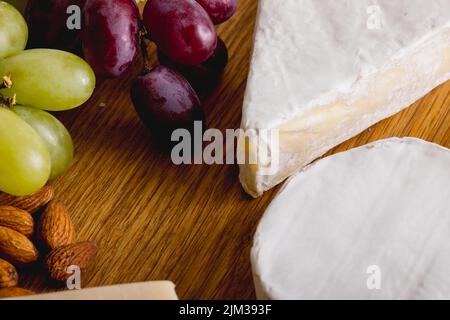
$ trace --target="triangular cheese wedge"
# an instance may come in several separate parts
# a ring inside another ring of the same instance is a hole
[[[243,108],[242,129],[278,130],[279,142],[270,153],[278,156],[275,169],[267,170],[261,163],[241,165],[240,179],[246,191],[253,196],[258,196],[342,142],[360,133],[377,122],[395,114],[413,103],[437,86],[450,79],[450,0],[444,0],[271,0],[260,0],[253,55]],[[260,141],[251,143],[247,151],[259,150]]]

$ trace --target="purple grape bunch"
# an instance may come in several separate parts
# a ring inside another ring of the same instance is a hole
[[[146,53],[145,44],[148,38],[157,45],[160,65],[150,68],[146,66],[140,76],[133,82],[131,90],[132,100],[137,111],[143,122],[161,136],[167,137],[167,132],[176,128],[191,128],[193,121],[203,121],[205,117],[200,103],[199,94],[204,95],[218,82],[228,62],[228,53],[226,45],[218,36],[215,26],[228,20],[236,12],[237,0],[148,0],[145,5],[142,20],[135,0],[29,0],[25,14],[30,29],[29,48],[53,48],[73,52],[83,56],[100,78],[113,78],[120,77],[129,70],[138,55],[139,51]],[[66,26],[67,7],[75,5],[82,9],[82,29],[69,30]]]

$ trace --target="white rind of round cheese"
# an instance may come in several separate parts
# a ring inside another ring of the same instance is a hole
[[[391,138],[322,159],[307,167],[289,180],[267,209],[255,234],[251,257],[256,290],[259,299],[450,299],[450,150],[432,143],[413,138]]]

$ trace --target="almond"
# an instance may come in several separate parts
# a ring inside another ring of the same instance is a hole
[[[34,222],[32,216],[27,212],[23,210],[14,207],[6,206],[0,206],[0,226],[7,227],[14,230],[19,232],[28,237],[32,235],[34,231]]]
[[[0,289],[0,299],[4,298],[8,298],[24,296],[32,295],[35,293],[34,292],[27,289],[16,287],[8,287],[10,288],[6,288]]]
[[[61,201],[51,201],[42,215],[38,229],[38,240],[42,241],[48,248],[52,249],[69,244],[74,243],[75,237],[75,231],[72,220],[67,209]]]
[[[12,265],[8,262],[6,260],[0,259],[0,288],[14,287],[17,285],[18,281],[18,275],[17,271],[13,265]]]
[[[27,237],[20,233],[12,229],[5,227],[0,226],[0,256],[5,258],[9,261],[14,264],[22,265],[26,265],[37,261],[38,257],[38,252],[34,245]]]
[[[45,186],[35,193],[29,196],[16,197],[5,193],[0,193],[0,205],[8,206],[12,206],[21,209],[30,213],[34,213],[40,208],[44,206],[53,199],[54,195],[54,190],[52,186],[49,185]]]
[[[92,242],[81,242],[78,243],[66,245],[55,249],[51,251],[46,260],[46,266],[50,275],[54,280],[61,281],[65,281],[70,275],[67,271],[69,266],[78,266],[83,273],[94,260],[98,252],[98,247]]]

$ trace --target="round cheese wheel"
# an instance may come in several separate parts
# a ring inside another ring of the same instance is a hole
[[[317,161],[289,180],[267,209],[255,234],[251,257],[257,295],[261,299],[450,299],[450,150],[415,138],[394,138],[380,141]]]

